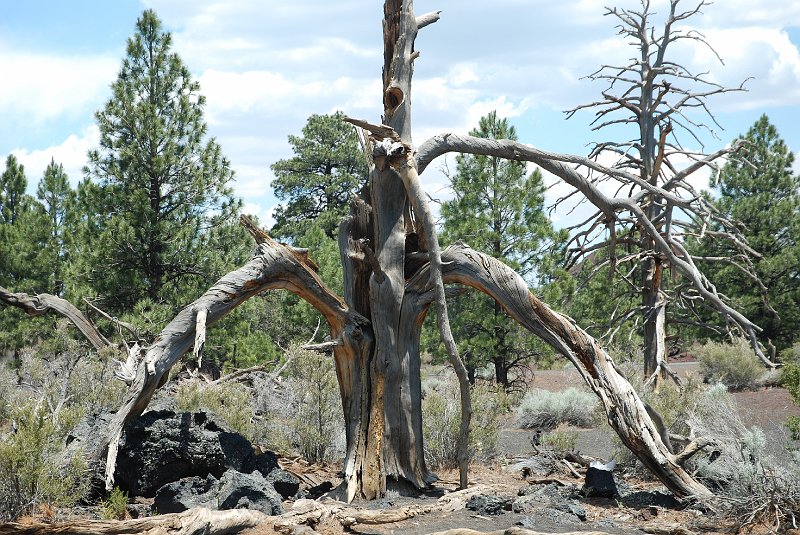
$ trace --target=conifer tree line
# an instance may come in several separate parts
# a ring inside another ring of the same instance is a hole
[[[88,153],[83,177],[67,177],[61,164],[52,160],[41,177],[30,177],[15,156],[8,155],[0,180],[0,285],[15,292],[56,294],[83,308],[95,307],[134,326],[144,335],[157,333],[179,309],[192,301],[222,275],[250,257],[253,243],[238,224],[243,202],[233,194],[234,172],[220,145],[207,133],[202,90],[172,47],[172,39],[152,10],[141,15],[106,104],[96,114],[101,144]],[[745,148],[730,159],[709,185],[708,196],[720,212],[736,223],[754,254],[752,261],[714,237],[715,228],[688,228],[688,247],[718,291],[762,329],[762,342],[778,353],[800,341],[800,178],[793,172],[793,155],[767,117],[763,116],[741,137]],[[477,155],[458,155],[454,172],[448,176],[453,196],[442,203],[440,227],[444,243],[460,239],[515,268],[535,290],[598,336],[610,312],[608,277],[589,260],[567,271],[563,268],[567,232],[553,227],[545,208],[542,172],[529,170],[524,163]],[[299,135],[288,135],[293,154],[270,164],[275,177],[271,185],[279,202],[270,234],[293,245],[310,249],[323,279],[339,292],[342,275],[336,234],[340,219],[349,212],[350,196],[367,188],[369,166],[355,129],[336,114],[311,115]],[[291,340],[308,340],[319,321],[312,308],[292,295],[267,293],[242,305],[211,332],[205,354],[219,365],[238,367],[273,360]],[[512,323],[499,305],[483,294],[462,293],[452,297],[453,329],[473,380],[478,373],[510,388],[518,368],[549,357],[532,335]],[[54,317],[27,319],[14,307],[0,307],[0,350],[10,354],[53,334]],[[683,318],[668,326],[668,333],[687,345],[694,340],[723,337],[724,317],[701,313],[695,318]],[[470,135],[490,139],[518,139],[513,125],[493,112],[482,118]],[[445,359],[436,336],[429,336],[425,346],[436,357]],[[755,282],[740,268],[750,261],[759,281]],[[637,344],[637,327],[630,323],[628,339]],[[701,324],[721,327],[717,331],[700,328]]]

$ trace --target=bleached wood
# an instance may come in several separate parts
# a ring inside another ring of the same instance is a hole
[[[106,486],[113,489],[113,479],[119,442],[124,425],[144,411],[156,389],[166,380],[168,371],[194,344],[197,324],[195,310],[207,310],[205,324],[210,326],[221,319],[247,299],[269,289],[283,288],[297,294],[314,306],[325,318],[333,335],[346,339],[360,336],[361,326],[369,323],[366,319],[350,310],[342,300],[328,289],[312,268],[307,259],[299,255],[289,247],[275,242],[265,235],[259,245],[253,258],[242,267],[225,275],[197,300],[183,309],[161,332],[145,351],[144,358],[137,366],[136,375],[129,389],[122,406],[112,420],[107,433],[100,445],[99,454],[106,457]],[[353,348],[344,345],[336,350],[345,352]]]
[[[206,337],[206,326],[208,311],[206,308],[199,308],[196,313],[195,326],[195,336],[193,352],[194,359],[196,360],[198,369],[202,367],[202,358]]]
[[[111,345],[110,341],[104,336],[99,331],[72,303],[59,297],[46,293],[31,295],[24,293],[13,293],[0,285],[0,303],[22,309],[27,315],[35,317],[40,316],[52,311],[65,317],[73,323],[92,345],[97,350]]]
[[[504,307],[509,315],[571,361],[589,387],[598,395],[610,424],[626,446],[676,495],[683,498],[695,498],[711,496],[711,492],[682,468],[662,440],[658,429],[648,414],[644,404],[610,357],[596,341],[578,326],[571,318],[555,312],[530,292],[524,279],[506,265],[459,242],[445,249],[442,253],[444,282],[465,284],[488,294]],[[423,269],[410,283],[421,293],[428,291],[428,274]]]
[[[216,511],[204,508],[195,508],[179,513],[174,513],[143,518],[119,521],[109,520],[77,520],[61,523],[11,523],[0,525],[0,535],[126,535],[219,535],[239,533],[247,529],[259,526],[272,518],[258,511],[243,509]]]

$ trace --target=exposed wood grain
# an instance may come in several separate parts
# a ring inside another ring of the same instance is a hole
[[[13,306],[21,309],[30,316],[40,316],[52,311],[61,315],[70,320],[96,349],[100,349],[112,345],[99,331],[73,304],[59,297],[45,293],[34,295],[29,295],[25,293],[14,293],[0,286],[0,302],[9,306]]]
[[[443,276],[446,283],[460,283],[477,289],[491,296],[505,308],[509,315],[571,361],[589,387],[598,395],[610,424],[624,443],[673,493],[682,498],[708,497],[711,492],[683,469],[661,439],[659,431],[647,412],[646,407],[610,357],[594,339],[576,325],[572,319],[554,311],[530,292],[523,278],[506,265],[459,242],[445,249],[442,254],[444,266]],[[409,283],[421,293],[429,288],[427,274],[423,271]]]
[[[0,525],[0,535],[112,535],[116,534],[147,535],[218,535],[238,533],[246,529],[255,527],[268,521],[271,517],[260,512],[243,509],[216,511],[203,508],[194,508],[183,512],[122,521],[104,520],[76,520],[63,523],[11,523]]]

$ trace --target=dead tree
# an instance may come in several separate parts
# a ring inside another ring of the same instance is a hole
[[[594,110],[593,129],[597,131],[611,127],[628,126],[635,133],[630,140],[595,142],[589,156],[592,160],[616,161],[611,167],[613,172],[587,166],[592,183],[603,186],[606,191],[624,192],[637,204],[651,228],[646,227],[638,215],[610,218],[602,209],[573,229],[569,262],[574,265],[603,250],[601,265],[607,266],[620,285],[639,295],[641,305],[633,309],[620,307],[606,325],[606,333],[610,338],[623,322],[634,319],[642,326],[645,380],[656,385],[667,373],[667,327],[670,322],[698,325],[702,322],[696,308],[711,305],[729,319],[728,326],[749,337],[757,354],[767,366],[773,367],[755,338],[758,328],[748,321],[730,314],[720,303],[713,286],[704,278],[684,248],[686,233],[706,232],[711,225],[722,230],[716,238],[729,240],[739,248],[741,261],[736,264],[756,284],[760,284],[749,259],[755,256],[733,224],[720,216],[692,186],[689,180],[693,174],[705,167],[717,170],[714,162],[726,154],[738,150],[738,145],[710,154],[704,154],[697,130],[713,132],[712,128],[719,126],[706,104],[709,97],[732,91],[742,91],[743,87],[727,88],[713,82],[704,73],[696,74],[672,60],[668,54],[673,44],[686,41],[713,50],[699,32],[678,27],[710,3],[702,0],[685,10],[678,7],[682,0],[670,0],[662,28],[657,33],[649,0],[641,0],[641,10],[607,9],[606,14],[618,20],[618,32],[635,50],[636,55],[623,65],[605,65],[587,78],[607,84],[601,99],[568,111],[570,117],[580,110]],[[655,242],[654,229],[673,252],[668,254]],[[681,282],[668,284],[667,272],[670,268]],[[692,150],[683,142],[684,137],[701,149]],[[671,256],[679,257],[686,266],[676,265]],[[710,300],[703,288],[716,296]]]
[[[328,323],[346,425],[346,452],[342,496],[349,501],[358,496],[369,499],[383,495],[390,484],[424,488],[436,479],[426,466],[423,454],[420,369],[420,329],[429,307],[435,305],[441,333],[462,386],[462,422],[459,449],[462,486],[466,486],[466,440],[471,411],[465,374],[449,332],[444,284],[461,284],[489,294],[515,319],[571,361],[601,401],[609,422],[627,446],[679,497],[705,497],[711,493],[679,465],[686,453],[670,454],[637,394],[600,345],[569,318],[554,311],[532,294],[518,273],[496,260],[457,242],[440,252],[431,214],[418,177],[435,157],[448,152],[466,152],[534,162],[576,188],[610,221],[624,216],[637,220],[659,253],[697,285],[697,292],[743,325],[753,328],[746,319],[726,305],[707,284],[684,251],[676,248],[647,216],[638,196],[617,198],[605,195],[594,181],[569,164],[575,164],[612,176],[626,176],[638,184],[641,180],[623,170],[606,168],[589,159],[548,153],[519,143],[447,134],[436,136],[414,150],[411,135],[411,85],[414,61],[420,56],[413,46],[418,31],[439,19],[438,12],[415,17],[412,0],[386,0],[384,6],[383,118],[380,126],[354,120],[370,133],[370,153],[373,159],[368,198],[354,197],[351,215],[340,225],[339,243],[344,272],[344,297],[336,296],[319,277],[307,252],[278,243],[246,220],[242,220],[258,244],[252,260],[226,275],[180,313],[148,344],[131,350],[120,375],[131,385],[98,450],[106,459],[107,485],[112,485],[118,445],[125,424],[145,410],[154,392],[166,381],[170,368],[194,346],[198,358],[208,327],[249,298],[271,288],[292,291],[315,307]],[[643,183],[644,194],[658,192],[681,209],[689,204],[660,186]],[[33,299],[2,290],[4,302],[18,306]]]

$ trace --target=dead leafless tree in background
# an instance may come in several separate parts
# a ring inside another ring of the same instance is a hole
[[[715,230],[715,239],[729,239],[741,252],[736,264],[746,276],[760,284],[749,259],[757,256],[731,222],[722,217],[690,183],[695,174],[706,170],[718,171],[715,162],[739,148],[739,144],[705,155],[698,131],[712,132],[719,125],[707,106],[707,98],[733,91],[742,91],[744,87],[726,88],[712,81],[706,73],[694,73],[668,55],[682,42],[704,47],[720,58],[698,31],[679,27],[709,3],[703,0],[684,10],[680,0],[670,0],[662,29],[657,31],[649,0],[642,0],[642,10],[607,9],[606,15],[617,18],[619,33],[638,52],[626,65],[604,65],[587,78],[607,84],[600,100],[569,110],[570,117],[582,110],[594,111],[593,130],[628,128],[636,133],[629,140],[594,143],[589,158],[595,162],[611,161],[610,169],[586,166],[591,183],[629,197],[638,210],[611,218],[600,208],[592,217],[573,228],[569,262],[573,266],[600,251],[601,265],[607,266],[620,285],[641,298],[637,308],[620,307],[609,321],[609,335],[623,322],[634,318],[642,326],[645,378],[656,386],[667,373],[667,328],[670,323],[703,325],[698,307],[712,307],[725,317],[729,328],[750,339],[757,354],[767,366],[773,367],[755,338],[759,328],[731,309],[701,272],[684,246],[686,234],[702,234]],[[681,276],[676,284],[667,284],[667,269]],[[656,232],[668,249],[658,246]]]

